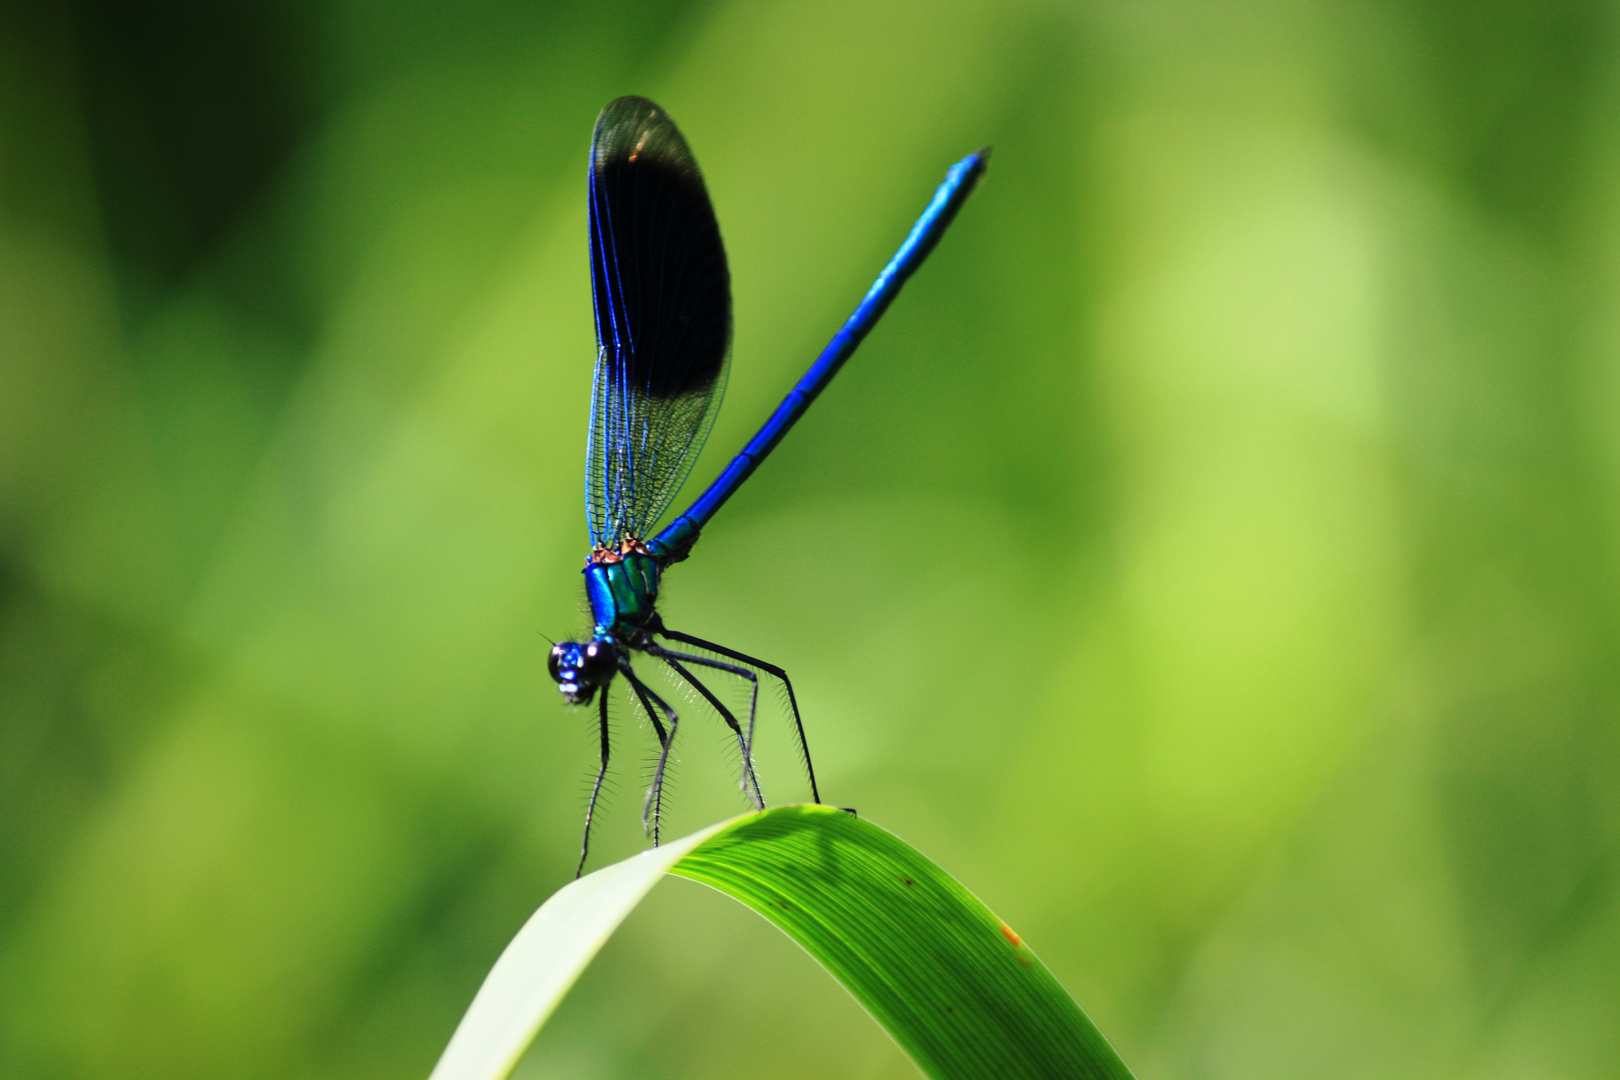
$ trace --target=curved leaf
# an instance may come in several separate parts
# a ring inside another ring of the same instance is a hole
[[[666,870],[709,885],[754,909],[793,938],[842,982],[930,1078],[1130,1078],[1129,1070],[1061,985],[1016,934],[951,877],[897,837],[833,807],[785,806],[741,817],[596,872],[558,892],[533,916],[497,962],[432,1074],[432,1080],[493,1080],[508,1075],[545,1019],[614,928]]]
[[[496,961],[431,1074],[430,1080],[495,1080],[509,1075],[547,1018],[621,922],[669,868],[706,839],[741,819],[732,819],[679,840],[643,852],[570,883],[552,896],[531,916]]]

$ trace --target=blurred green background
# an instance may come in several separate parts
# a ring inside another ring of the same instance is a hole
[[[1620,579],[1620,20],[1612,5],[1573,2],[711,3],[364,0],[11,0],[0,13],[0,1075],[19,1078],[424,1077],[504,940],[571,873],[594,750],[591,713],[565,709],[545,671],[547,641],[581,629],[582,459],[593,344],[584,230],[586,149],[596,111],[617,94],[648,94],[677,117],[707,174],[732,259],[737,322],[731,393],[688,494],[741,445],[851,307],[953,160],[993,143],[992,171],[934,257],[828,393],[666,582],[670,624],[782,663],[795,676],[826,796],[903,835],[956,875],[1026,936],[1143,1077],[1591,1077],[1620,1075]],[[761,920],[689,881],[661,885],[584,979],[522,1067],[528,1077],[906,1077],[912,1067],[831,979]],[[684,832],[744,809],[719,720],[689,710],[670,826]],[[632,853],[652,738],[620,697],[617,778],[594,862]],[[768,797],[805,796],[778,711],[759,752]]]

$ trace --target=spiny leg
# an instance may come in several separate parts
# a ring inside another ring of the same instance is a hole
[[[663,781],[669,754],[678,725],[678,715],[674,709],[635,675],[626,661],[621,668],[653,724],[660,740],[661,750],[652,782],[644,802],[643,815],[644,828],[651,836],[654,846],[659,845]],[[667,735],[654,712],[654,705],[664,713],[669,723]]]
[[[581,876],[588,854],[590,838],[595,809],[609,764],[610,748],[610,741],[608,715],[608,689],[604,686],[599,692],[599,709],[601,754],[600,767],[593,786],[587,809],[581,855],[576,871],[576,879]]]
[[[764,809],[765,804],[751,756],[751,742],[757,706],[758,676],[750,670],[700,656],[667,650],[653,644],[647,652],[662,659],[701,694],[722,717],[737,736],[743,759],[743,791],[757,811]],[[746,737],[734,714],[699,680],[683,665],[682,661],[715,669],[747,678],[751,684],[750,720]]]
[[[664,660],[703,695],[720,714],[737,736],[743,759],[743,790],[757,809],[764,809],[765,804],[752,757],[752,742],[757,711],[758,685],[757,674],[748,669],[717,661],[701,656],[667,650],[655,646],[649,651]],[[751,694],[748,725],[746,735],[731,711],[715,697],[707,687],[682,665],[681,661],[707,667],[746,678],[750,682]]]
[[[784,669],[700,638],[663,628],[659,632],[664,637],[708,650],[760,669],[780,680],[787,691],[801,753],[812,789],[813,802],[820,803],[819,793],[802,721],[791,683]],[[751,731],[748,739],[752,743]]]

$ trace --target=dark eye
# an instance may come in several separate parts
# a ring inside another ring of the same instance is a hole
[[[610,678],[616,672],[617,658],[617,650],[610,644],[600,641],[593,641],[583,649],[582,668],[587,678],[594,684],[599,684]]]
[[[577,642],[561,642],[554,645],[549,656],[548,666],[552,678],[559,683],[572,683],[578,681],[582,671],[589,666],[588,648],[585,644]]]

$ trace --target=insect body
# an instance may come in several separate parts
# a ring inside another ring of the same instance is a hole
[[[626,96],[608,104],[598,119],[593,138],[588,190],[591,264],[598,343],[587,448],[586,509],[592,549],[583,572],[594,625],[588,640],[559,642],[552,649],[549,670],[569,704],[598,703],[601,762],[588,803],[580,870],[588,854],[591,827],[610,757],[608,687],[621,675],[654,728],[661,748],[643,809],[643,821],[655,844],[659,840],[665,771],[679,722],[677,711],[636,674],[630,659],[639,652],[658,661],[700,694],[731,728],[741,752],[743,792],[757,809],[765,806],[751,759],[760,672],[779,680],[785,688],[815,802],[820,798],[796,697],[784,669],[706,640],[667,629],[655,608],[662,573],[686,557],[710,518],[765,458],[837,372],[940,237],[986,167],[988,150],[971,155],[953,167],[907,238],[834,339],[743,450],[692,505],[655,535],[649,535],[689,472],[717,414],[729,368],[732,320],[729,271],[714,212],[696,162],[668,114],[647,99]],[[693,668],[743,678],[752,685],[746,725],[697,676]]]

